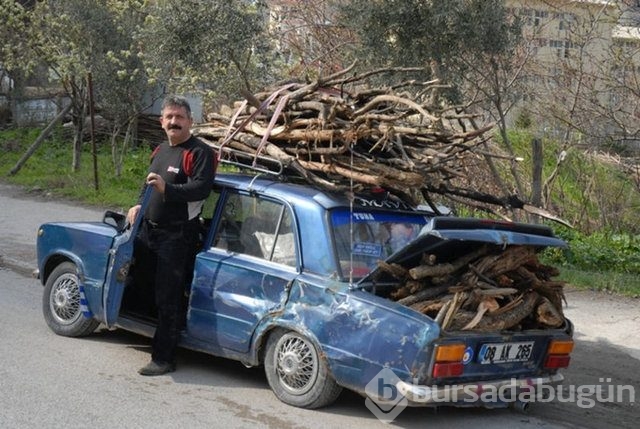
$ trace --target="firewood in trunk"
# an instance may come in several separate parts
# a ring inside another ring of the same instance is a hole
[[[547,298],[543,297],[542,296],[541,301],[536,310],[536,319],[538,323],[545,327],[556,328],[562,326],[564,320],[563,316]]]
[[[422,256],[421,261],[421,265],[424,265],[431,266],[435,265],[437,260],[437,256],[433,254],[428,254],[424,253]]]
[[[488,250],[487,246],[483,246],[474,251],[462,256],[451,263],[444,263],[433,265],[421,265],[410,269],[409,272],[410,277],[415,280],[419,280],[428,277],[439,277],[454,273],[479,257],[485,254]]]
[[[465,301],[468,296],[468,294],[464,292],[455,292],[454,296],[443,320],[441,324],[441,329],[446,330],[455,318],[458,311],[463,302]]]
[[[411,308],[421,313],[429,315],[429,314],[436,313],[445,305],[445,301],[441,299],[436,299],[434,300],[427,300],[418,302],[411,305],[410,308]]]
[[[536,275],[524,267],[521,267],[516,270],[517,274],[527,279],[530,284],[530,287],[538,293],[548,299],[555,308],[557,312],[563,314],[562,303],[565,299],[563,290],[564,282],[553,281],[549,280],[545,281],[541,281]]]
[[[401,305],[409,306],[415,303],[429,299],[440,295],[447,292],[450,286],[445,285],[441,286],[431,287],[425,288],[416,294],[410,295],[405,298],[398,300],[398,303],[403,304]]]
[[[400,265],[394,263],[390,264],[384,261],[380,260],[377,262],[377,266],[383,271],[388,273],[395,278],[401,280],[407,277],[408,273],[408,270]]]
[[[490,311],[489,312],[497,310],[500,307],[496,299],[491,297],[487,298],[482,300],[478,307],[477,311],[475,315],[471,321],[461,328],[461,330],[470,330],[474,328],[481,320],[486,311]]]
[[[486,314],[474,328],[474,330],[483,332],[494,331],[498,332],[509,329],[517,325],[528,316],[531,315],[540,297],[537,293],[531,291],[526,294],[521,304],[517,305],[509,311],[498,315],[492,314]],[[465,311],[459,311],[451,324],[449,330],[453,331],[461,329],[472,321],[476,313]]]
[[[484,273],[486,275],[492,278],[521,267],[525,263],[535,258],[535,250],[529,246],[510,246],[504,251]]]

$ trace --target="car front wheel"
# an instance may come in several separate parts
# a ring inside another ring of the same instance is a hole
[[[63,262],[54,269],[46,281],[43,298],[43,313],[46,323],[56,334],[65,336],[74,337],[86,336],[93,332],[100,323],[94,319],[88,319],[82,313],[80,303],[80,291],[78,278],[75,264],[68,262]]]
[[[342,389],[335,381],[331,375],[325,362],[321,359],[315,346],[309,339],[293,331],[278,331],[270,335],[267,345],[264,365],[267,379],[272,390],[281,401],[294,406],[311,409],[318,408],[328,405],[336,400]]]

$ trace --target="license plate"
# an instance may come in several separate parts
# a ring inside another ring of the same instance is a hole
[[[533,349],[534,341],[529,342],[492,343],[483,344],[478,355],[478,362],[481,364],[494,364],[499,363],[522,362],[528,361],[531,358]]]

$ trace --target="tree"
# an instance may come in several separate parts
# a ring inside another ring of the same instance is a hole
[[[270,36],[276,43],[276,58],[281,61],[290,76],[308,79],[331,74],[343,69],[353,62],[351,52],[355,43],[355,35],[351,30],[340,23],[338,13],[340,4],[345,2],[340,0],[303,0],[299,1],[285,0],[271,0],[269,3],[271,20],[268,30]]]
[[[144,61],[148,73],[155,82],[161,83],[168,91],[179,91],[202,92],[211,99],[223,96],[236,95],[243,90],[251,91],[274,79],[269,42],[264,36],[266,10],[261,2],[249,2],[238,0],[219,1],[199,0],[159,0],[148,7],[148,14],[144,27],[136,34],[140,55]]]
[[[144,24],[147,17],[145,2],[141,0],[108,0],[106,4],[109,14],[109,18],[104,27],[104,33],[112,36],[107,45],[102,48],[101,59],[93,64],[92,72],[96,78],[96,95],[98,107],[103,116],[107,117],[112,125],[111,139],[112,157],[116,176],[120,176],[123,163],[129,147],[135,144],[139,115],[149,107],[161,94],[160,89],[151,80],[146,70],[135,34]]]
[[[7,77],[13,82],[14,86],[13,91],[7,92],[10,104],[14,94],[21,92],[28,76],[34,72],[40,63],[34,58],[25,58],[24,52],[29,50],[29,38],[23,36],[28,33],[30,24],[29,21],[28,10],[19,3],[14,0],[0,0],[0,20],[3,24],[0,27],[0,39],[3,43],[0,46],[0,71],[1,77]]]
[[[511,170],[516,191],[522,197],[525,191],[517,169],[514,164],[516,157],[508,139],[506,115],[513,103],[513,89],[520,76],[521,65],[512,63],[521,39],[519,22],[508,17],[503,0],[457,0],[442,2],[423,0],[353,0],[342,5],[341,23],[358,35],[360,44],[355,55],[368,65],[385,66],[421,66],[425,71],[416,75],[416,79],[436,79],[444,85],[425,95],[425,103],[436,109],[444,103],[448,105],[460,105],[462,111],[475,107],[475,112],[489,112],[498,124],[504,146],[511,161]],[[505,193],[512,187],[504,183],[492,159],[488,155],[486,159],[495,182]],[[524,62],[527,56],[521,53],[520,58]]]
[[[553,10],[564,20],[546,24],[563,28],[561,35],[553,28],[557,40],[550,41],[552,55],[543,56],[529,63],[528,70],[537,94],[531,105],[537,118],[550,136],[562,142],[563,149],[554,170],[545,183],[543,195],[548,204],[553,194],[560,195],[564,192],[558,173],[559,168],[571,170],[582,186],[578,207],[571,207],[570,201],[564,201],[560,208],[566,218],[577,212],[574,221],[581,224],[585,230],[595,228],[634,229],[636,224],[626,221],[635,217],[635,209],[621,202],[631,201],[630,192],[622,186],[617,189],[615,181],[603,181],[593,161],[596,157],[612,163],[613,157],[597,155],[600,151],[617,152],[628,155],[634,153],[633,142],[639,138],[638,116],[640,112],[640,41],[635,34],[637,30],[637,12],[626,8],[625,2],[585,3]],[[636,18],[625,23],[625,16],[629,13]],[[580,164],[569,161],[580,156]],[[598,206],[599,218],[592,216]],[[624,165],[619,159],[615,164]]]
[[[9,45],[16,47],[10,50],[6,45],[3,54],[15,68],[24,74],[31,73],[36,65],[43,64],[54,85],[60,85],[72,103],[71,115],[74,127],[72,171],[76,171],[80,165],[87,110],[87,75],[91,72],[94,82],[98,111],[113,124],[112,137],[115,170],[118,176],[121,167],[122,157],[135,129],[135,118],[146,107],[145,100],[150,93],[147,76],[138,52],[138,46],[133,34],[144,22],[146,16],[144,0],[62,0],[38,2],[32,10],[27,10],[10,0],[2,0],[2,15],[8,17],[7,33],[21,35]],[[118,148],[118,137],[123,129],[127,129],[122,147]]]

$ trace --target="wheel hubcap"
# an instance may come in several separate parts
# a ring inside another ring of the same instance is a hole
[[[64,308],[69,300],[69,298],[68,291],[64,290],[60,290],[58,291],[57,291],[54,297],[54,305],[55,305],[57,309]]]
[[[288,352],[283,355],[282,361],[282,371],[285,375],[290,376],[294,375],[299,369],[300,363],[298,356],[294,353]]]
[[[66,274],[58,278],[52,289],[50,297],[50,303],[51,313],[60,324],[71,324],[81,315],[80,308],[80,295],[76,276],[72,274]]]
[[[276,348],[277,352],[277,371],[281,386],[287,391],[292,394],[299,395],[306,393],[312,388],[316,380],[318,373],[318,358],[314,347],[304,339],[296,335],[286,334],[279,341]]]

